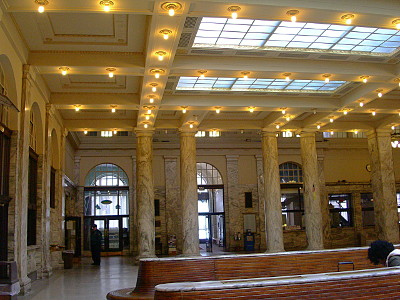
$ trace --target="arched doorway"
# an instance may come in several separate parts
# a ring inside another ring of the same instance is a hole
[[[224,187],[221,174],[213,165],[206,163],[197,163],[197,174],[198,196],[199,226],[199,236],[201,249],[210,252],[223,251],[225,244],[225,223],[224,200]]]
[[[84,197],[84,213],[85,217],[84,224],[84,229],[85,235],[84,240],[85,250],[90,250],[90,229],[92,224],[96,224],[98,228],[103,234],[102,249],[103,252],[112,252],[115,254],[121,254],[124,249],[129,250],[129,184],[127,175],[119,166],[109,163],[104,163],[97,166],[90,170],[85,180]]]

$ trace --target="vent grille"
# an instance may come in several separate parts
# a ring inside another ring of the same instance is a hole
[[[267,54],[264,52],[256,52],[252,51],[254,52],[248,51],[238,51],[237,50],[236,55],[247,56],[264,56]]]
[[[198,18],[199,17],[187,17],[185,21],[184,28],[195,28]]]
[[[304,53],[304,54],[287,53],[286,53],[281,53],[277,56],[281,57],[285,57],[300,58],[305,58],[309,57],[309,54]]]
[[[337,60],[346,60],[350,57],[349,56],[339,55],[322,55],[318,57],[320,58],[318,59],[322,59]]]
[[[341,94],[344,94],[348,92],[354,88],[352,86],[348,86],[350,87],[347,87],[341,90],[340,91]]]
[[[207,54],[216,55],[224,53],[222,52],[224,51],[212,50],[193,50],[192,49],[191,54]]]
[[[382,62],[386,60],[386,58],[380,57],[361,57],[357,60],[359,61],[374,62]]]
[[[192,33],[182,33],[179,41],[178,47],[188,47],[189,45]]]
[[[182,90],[177,90],[176,89],[175,94],[198,94],[202,93],[200,91],[196,91]]]
[[[167,90],[172,90],[174,85],[174,82],[167,82],[165,88]]]

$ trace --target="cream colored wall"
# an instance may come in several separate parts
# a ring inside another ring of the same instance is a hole
[[[334,149],[330,150],[324,150],[324,167],[326,182],[335,182],[345,180],[348,182],[370,182],[370,173],[366,169],[366,165],[369,164],[369,156],[368,149]]]
[[[111,163],[117,165],[125,171],[128,177],[130,185],[134,179],[132,176],[132,157],[118,157],[114,156],[101,157],[85,156],[81,156],[80,165],[80,180],[79,185],[84,186],[86,177],[89,171],[94,167],[100,164],[105,163]]]
[[[74,149],[68,140],[69,139],[66,139],[65,146],[65,158],[64,156],[65,162],[65,169],[64,171],[66,175],[69,179],[73,181],[74,179],[74,159],[75,151]],[[76,184],[79,184],[77,183],[73,182]]]
[[[238,183],[243,185],[244,184],[257,184],[257,175],[256,160],[255,156],[239,156],[238,167]]]
[[[395,177],[396,182],[400,182],[400,150],[399,148],[395,148],[392,153],[393,157],[393,165],[394,169]]]
[[[164,187],[165,185],[165,170],[164,157],[160,155],[154,155],[153,158],[153,168],[154,186],[160,187]]]

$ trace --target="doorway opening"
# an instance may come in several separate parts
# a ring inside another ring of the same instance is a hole
[[[224,187],[222,182],[222,178],[218,170],[210,164],[204,163],[197,163],[198,202],[199,222],[199,239],[201,251],[203,254],[210,253],[214,254],[223,252],[225,247],[225,223],[224,200]]]

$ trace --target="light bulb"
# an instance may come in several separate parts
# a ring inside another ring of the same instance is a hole
[[[248,79],[248,75],[246,74],[242,77],[247,80]]]
[[[154,103],[154,98],[152,96],[150,99],[149,97],[149,102],[152,103]]]
[[[220,112],[220,108],[216,108],[216,113],[219,114]]]
[[[175,14],[175,9],[171,8],[168,10],[168,12],[170,16],[174,16]]]
[[[276,129],[279,129],[280,127],[280,125],[278,123],[276,126]]]
[[[148,128],[148,124],[144,124],[144,128]]]
[[[286,110],[282,110],[281,113],[284,114],[286,113]]]
[[[320,125],[317,125],[317,126],[318,131],[321,127]]]
[[[357,129],[356,131],[355,129],[354,134],[357,135],[358,133]]]
[[[110,77],[108,78],[113,78],[114,77],[114,73],[113,72],[109,72],[108,76]]]
[[[193,124],[190,124],[190,128],[193,128]]]
[[[296,22],[297,20],[297,18],[294,14],[292,17],[291,15],[291,20],[292,22]]]
[[[290,81],[290,77],[288,76],[286,76],[285,79],[288,83]]]
[[[378,94],[378,98],[379,96],[380,98],[383,96],[382,92],[379,92]]]
[[[183,107],[182,109],[182,113],[185,114],[187,111],[186,107]]]
[[[232,12],[231,17],[233,19],[237,19],[238,15],[237,12]]]
[[[157,90],[158,89],[154,86],[153,88],[152,86],[152,92],[156,92]]]
[[[77,113],[80,109],[80,107],[79,106],[75,106],[75,110]]]
[[[346,22],[345,23],[349,25],[353,22],[352,21],[351,19],[346,19]]]
[[[331,131],[330,134],[333,135],[334,133],[334,131]]]
[[[109,4],[105,4],[103,7],[103,9],[105,12],[109,12],[110,11],[110,7]]]
[[[290,119],[290,116],[287,116],[286,119],[286,121],[290,121],[291,117]]]
[[[363,107],[364,105],[363,101],[362,103],[361,101],[359,104],[360,107]]]
[[[204,73],[203,75],[202,73],[199,78],[202,79],[206,78],[205,77]]]
[[[325,78],[325,83],[329,83],[329,81],[330,81],[328,77]]]
[[[114,109],[113,107],[111,110],[112,113],[115,113],[116,111],[115,107]]]
[[[396,29],[400,30],[400,24],[399,22],[396,26]]]
[[[155,78],[158,79],[160,78],[160,74],[159,73],[155,73]]]
[[[250,113],[253,113],[254,111],[254,107],[250,107],[249,110]]]
[[[161,55],[159,55],[158,58],[159,61],[163,61],[164,57]]]
[[[331,118],[329,119],[330,123],[333,123],[335,121],[333,120],[335,119]]]
[[[86,129],[84,132],[85,136],[88,132]]]
[[[113,133],[116,134],[117,134],[117,130],[114,130]]]
[[[63,76],[67,75],[67,70],[62,70],[62,72],[61,72]]]
[[[163,37],[165,40],[168,40],[169,36],[169,34],[165,33],[164,32]]]
[[[41,13],[43,13],[45,10],[44,6],[42,5],[41,4],[38,8],[38,12]]]
[[[146,115],[145,118],[147,120],[151,119],[150,118],[150,115]]]
[[[395,126],[392,126],[391,129],[394,130],[395,128]]]
[[[376,114],[376,112],[374,111],[372,111],[372,116],[375,116]]]
[[[344,110],[346,111],[343,111],[343,114],[346,115],[348,114],[348,111]]]
[[[147,114],[151,114],[152,112],[151,108],[150,110],[149,108],[147,111]]]

